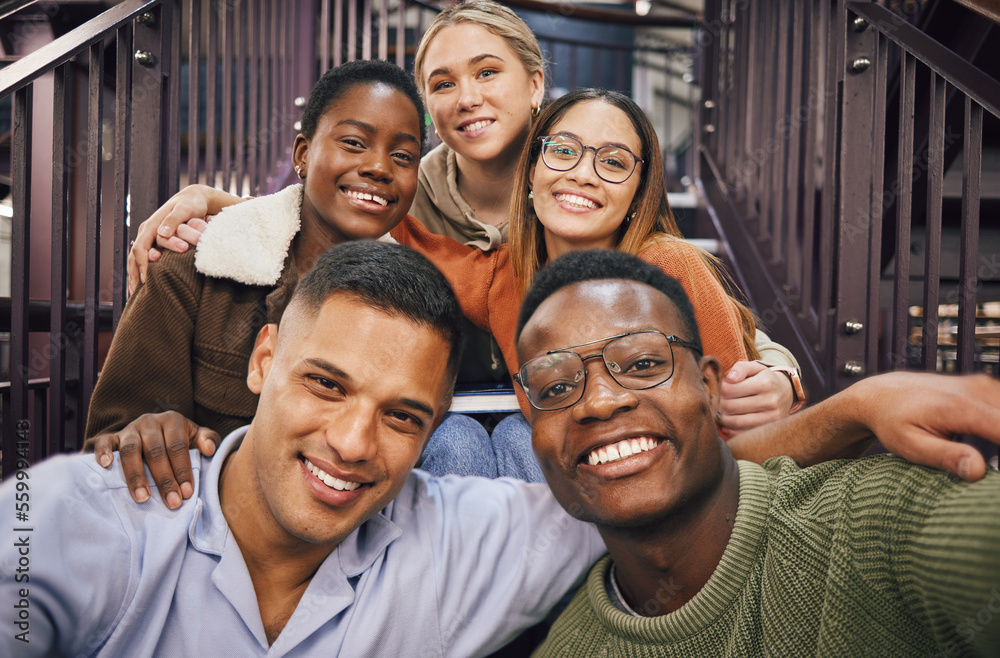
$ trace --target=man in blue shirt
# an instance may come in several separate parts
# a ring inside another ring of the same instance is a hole
[[[67,655],[470,656],[488,654],[543,617],[605,549],[594,531],[566,515],[543,485],[453,477],[436,479],[413,469],[430,433],[448,409],[461,343],[460,310],[445,280],[423,257],[396,244],[355,242],[334,247],[301,282],[280,323],[263,328],[251,359],[247,385],[261,396],[253,423],[227,437],[212,460],[194,455],[196,493],[176,510],[168,510],[155,493],[145,506],[133,502],[120,468],[102,469],[90,455],[58,456],[28,471],[31,524],[16,524],[0,549],[0,586],[7,624],[0,638],[0,656]],[[0,487],[1,509],[15,509],[15,478]]]

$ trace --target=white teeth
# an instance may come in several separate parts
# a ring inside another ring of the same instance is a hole
[[[382,206],[387,206],[389,202],[384,198],[373,194],[357,192],[352,190],[345,190],[346,195],[352,198],[360,200],[372,201]]]
[[[460,130],[467,132],[471,132],[479,130],[493,123],[493,120],[483,120],[465,126]]]
[[[587,457],[588,464],[595,465],[613,462],[650,450],[659,445],[659,441],[644,437],[637,439],[628,439],[593,450]]]
[[[560,194],[555,197],[558,201],[569,204],[593,209],[597,209],[599,206],[594,202],[581,196],[569,194]]]
[[[305,463],[310,472],[329,487],[341,491],[353,491],[359,487],[361,483],[348,481],[337,478],[326,473],[314,465],[306,458]]]

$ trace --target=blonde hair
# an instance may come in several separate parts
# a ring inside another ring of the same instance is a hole
[[[445,27],[465,23],[477,25],[504,39],[523,65],[529,76],[544,70],[545,61],[534,33],[515,12],[503,5],[491,0],[470,0],[445,9],[435,17],[422,37],[416,51],[414,67],[414,76],[421,93],[426,97],[426,82],[423,78],[423,69],[427,48],[435,36]]]
[[[598,89],[577,89],[552,102],[535,121],[518,163],[509,210],[509,245],[512,266],[522,293],[526,292],[537,272],[548,260],[544,237],[544,228],[527,199],[531,166],[538,160],[541,146],[540,137],[549,134],[552,126],[576,104],[589,101],[601,101],[620,109],[630,120],[640,139],[642,164],[639,168],[640,182],[626,215],[631,218],[620,225],[616,249],[636,256],[656,243],[684,240],[670,209],[662,179],[663,165],[655,130],[645,113],[628,97],[616,92]],[[753,314],[734,294],[736,288],[722,263],[708,252],[698,249],[699,254],[729,294],[740,318],[744,344],[749,360],[760,358],[755,346],[756,320]]]

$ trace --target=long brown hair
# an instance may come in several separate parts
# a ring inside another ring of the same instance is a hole
[[[530,187],[529,175],[532,165],[538,161],[541,148],[540,138],[550,133],[552,127],[576,104],[589,101],[601,101],[620,109],[630,120],[641,142],[640,182],[627,215],[635,214],[629,222],[622,221],[616,246],[618,250],[637,255],[658,242],[679,241],[683,239],[669,206],[662,177],[662,159],[655,130],[645,113],[627,96],[614,91],[584,88],[572,91],[549,104],[534,123],[518,163],[509,210],[509,240],[512,266],[522,292],[527,290],[537,272],[548,260],[544,237],[544,229],[527,197]],[[735,287],[723,265],[718,259],[702,250],[697,251],[730,295],[740,317],[745,348],[750,359],[760,358],[755,346],[756,321],[752,312],[734,296]]]

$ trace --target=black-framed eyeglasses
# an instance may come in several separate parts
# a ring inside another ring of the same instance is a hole
[[[674,335],[668,336],[659,331],[650,330],[623,334],[551,351],[527,361],[513,377],[525,392],[532,407],[541,410],[556,410],[571,407],[582,398],[586,383],[586,360],[600,356],[613,379],[624,388],[635,390],[652,388],[669,380],[674,372],[673,343],[701,354],[701,348]],[[599,354],[581,357],[574,349],[608,340]]]
[[[543,163],[550,169],[557,171],[568,171],[576,167],[587,150],[592,150],[594,154],[593,166],[595,171],[600,178],[610,183],[624,183],[632,174],[638,164],[644,161],[624,147],[613,145],[597,147],[583,145],[577,138],[563,134],[555,134],[537,138],[542,142],[541,154]]]

